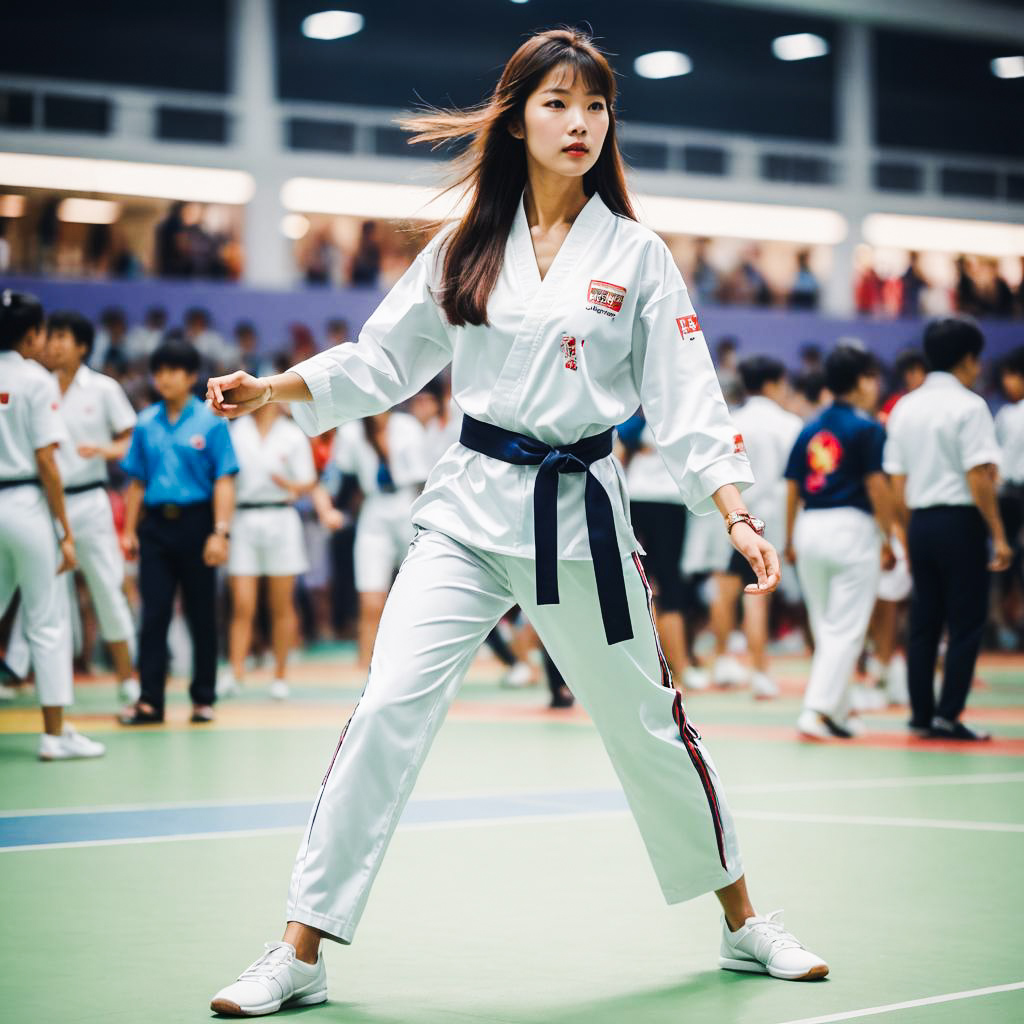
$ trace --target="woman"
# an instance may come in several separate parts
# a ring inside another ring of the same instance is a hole
[[[264,405],[251,418],[232,424],[231,437],[240,468],[236,483],[236,507],[232,530],[233,538],[228,564],[232,603],[232,618],[229,634],[230,673],[218,678],[217,695],[228,696],[238,692],[251,644],[252,625],[257,609],[259,579],[266,576],[275,669],[269,693],[273,699],[287,699],[286,665],[288,654],[296,639],[297,625],[293,602],[295,577],[308,568],[301,523],[292,501],[312,489],[317,480],[309,440],[278,405]]]
[[[684,709],[661,654],[629,519],[622,468],[612,455],[612,429],[642,403],[657,443],[688,503],[732,517],[732,543],[747,556],[765,593],[779,583],[778,555],[754,530],[763,525],[745,512],[736,485],[750,482],[695,314],[666,245],[632,218],[615,137],[613,72],[586,35],[559,29],[532,36],[511,58],[488,105],[471,113],[437,113],[407,120],[424,141],[474,137],[463,182],[473,190],[465,218],[432,240],[366,324],[357,343],[330,350],[277,377],[255,379],[241,371],[209,382],[215,411],[234,417],[274,400],[295,401],[296,418],[312,434],[342,420],[372,415],[404,400],[451,361],[454,397],[465,414],[461,438],[435,466],[411,514],[417,532],[385,607],[365,692],[341,736],[303,839],[293,875],[285,936],[211,1003],[217,1012],[259,1014],[327,999],[320,939],[351,942],[383,853],[431,741],[481,641],[510,606],[518,602],[594,721],[620,776],[668,902],[679,902],[716,889],[725,914],[720,965],[787,978],[822,977],[829,968],[782,929],[778,914],[758,918],[748,897],[733,826],[711,761]]]

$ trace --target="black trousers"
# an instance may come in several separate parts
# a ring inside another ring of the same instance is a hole
[[[642,562],[656,590],[659,612],[689,612],[699,604],[691,583],[682,577],[680,566],[687,524],[687,512],[685,506],[668,502],[632,501],[630,505],[630,516],[635,534],[647,553]]]
[[[162,714],[164,710],[168,655],[167,635],[172,616],[175,596],[180,585],[185,615],[193,645],[193,671],[190,693],[193,704],[212,705],[215,699],[217,645],[216,632],[216,570],[203,562],[204,545],[213,528],[212,506],[207,503],[179,506],[158,506],[147,508],[139,528],[139,583],[142,606],[138,661],[142,700]]]
[[[913,726],[928,727],[934,715],[953,722],[962,714],[969,694],[988,613],[989,573],[988,533],[983,519],[975,506],[938,506],[912,511],[908,535],[908,550],[913,580],[908,643],[908,676]],[[934,695],[934,675],[939,645],[944,627],[949,631],[944,678],[937,706]]]

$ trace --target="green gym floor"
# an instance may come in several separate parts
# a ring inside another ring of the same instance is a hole
[[[806,1024],[874,1017],[895,1023],[1024,1022],[1024,656],[983,659],[967,720],[992,729],[998,741],[969,749],[906,739],[900,708],[868,715],[869,736],[851,743],[801,744],[793,731],[807,659],[777,658],[783,698],[760,704],[747,691],[692,693],[686,704],[718,764],[737,821],[752,897],[762,912],[785,908],[787,926],[832,965],[824,982],[796,984],[718,970],[719,913],[713,896],[666,908],[596,732],[582,711],[548,712],[545,690],[499,690],[497,664],[481,657],[433,748],[379,877],[354,945],[326,945],[330,1003],[281,1015],[314,1022],[584,1024],[741,1024]],[[266,696],[267,674],[254,671],[243,696],[222,703],[214,726],[189,726],[184,688],[176,682],[167,727],[125,732],[113,724],[114,688],[110,679],[80,682],[72,722],[109,746],[97,761],[42,764],[35,759],[39,719],[30,691],[0,709],[0,879],[2,917],[0,1019],[6,1022],[189,1022],[210,1020],[209,999],[280,936],[289,872],[305,816],[362,682],[347,650],[333,648],[296,662],[292,700],[275,706]]]

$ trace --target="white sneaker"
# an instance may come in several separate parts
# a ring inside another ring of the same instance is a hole
[[[529,687],[534,681],[534,674],[530,665],[524,661],[517,661],[502,678],[499,684],[503,687],[515,689]]]
[[[126,704],[134,704],[141,698],[141,687],[139,681],[133,678],[129,678],[121,681],[119,685],[119,699]]]
[[[746,668],[734,657],[728,654],[716,658],[712,674],[713,683],[719,686],[740,686],[747,682],[748,676]]]
[[[695,691],[708,689],[711,684],[711,678],[710,674],[707,670],[695,665],[689,665],[684,669],[682,677],[683,688],[686,690],[691,690]]]
[[[854,734],[832,719],[813,710],[804,708],[797,721],[798,732],[805,737],[818,740],[851,739]]]
[[[751,675],[750,680],[753,694],[756,699],[771,699],[779,696],[780,691],[778,686],[772,678],[763,672],[754,671]]]
[[[255,1016],[271,1014],[285,1007],[319,1004],[327,1001],[326,975],[322,950],[315,965],[307,964],[297,959],[293,945],[284,941],[265,944],[266,953],[241,974],[236,982],[220,990],[211,1001],[211,1011],[232,1016]]]
[[[719,964],[724,969],[768,974],[773,977],[785,980],[810,980],[824,978],[829,972],[829,967],[822,959],[809,951],[790,933],[783,928],[783,913],[780,909],[764,917],[756,916],[748,918],[738,931],[732,933],[723,919],[723,928]]]
[[[241,691],[241,686],[230,669],[224,669],[218,675],[216,682],[215,688],[218,699],[226,698],[238,695]]]
[[[852,684],[849,691],[850,706],[857,711],[876,711],[884,709],[888,702],[885,692],[875,687],[868,687],[858,684]]]
[[[0,683],[0,701],[9,701],[14,700],[18,694],[18,689]]]
[[[288,683],[282,679],[275,679],[270,683],[269,692],[271,698],[277,700],[284,700],[288,698],[290,692]]]
[[[847,716],[840,724],[846,730],[855,738],[865,735],[866,727],[860,715],[855,711],[851,711]]]
[[[65,724],[61,736],[55,736],[45,733],[41,735],[38,755],[40,760],[49,761],[82,758],[93,758],[102,756],[105,752],[105,746],[80,734],[70,724]]]
[[[893,656],[884,674],[884,685],[889,705],[909,705],[909,695],[906,658],[902,653]]]

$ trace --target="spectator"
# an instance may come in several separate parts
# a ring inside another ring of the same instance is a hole
[[[381,258],[381,253],[376,234],[377,227],[376,222],[371,220],[363,223],[361,229],[361,237],[351,265],[350,278],[351,285],[358,287],[377,287],[380,270]]]
[[[900,354],[894,363],[893,370],[896,380],[895,389],[883,405],[879,417],[880,421],[885,424],[895,405],[903,397],[923,384],[927,374],[927,363],[922,351],[917,349],[909,349]]]
[[[142,324],[137,325],[129,331],[126,346],[127,355],[130,361],[135,364],[147,361],[163,339],[167,323],[167,312],[163,307],[155,306],[147,310]]]
[[[694,268],[691,280],[698,299],[698,308],[703,304],[712,303],[717,300],[720,286],[718,272],[707,259],[707,250],[711,241],[707,238],[698,238],[696,242],[696,252]]]
[[[737,352],[738,344],[735,338],[726,337],[720,340],[716,348],[714,361],[719,382],[727,403],[731,407],[738,405],[742,400],[742,388],[737,366]]]
[[[909,264],[901,279],[900,306],[900,315],[904,317],[916,317],[921,315],[922,309],[922,294],[930,287],[927,279],[922,275],[919,265],[919,254],[912,251],[909,255]]]
[[[158,276],[172,278],[183,278],[191,276],[192,271],[184,213],[187,204],[179,201],[172,204],[166,218],[157,225],[155,239],[155,256],[156,272]]]
[[[349,324],[347,320],[342,318],[333,318],[327,321],[326,328],[326,348],[331,348],[344,343],[351,341]]]
[[[94,348],[89,366],[102,372],[111,372],[115,375],[122,375],[128,367],[129,355],[126,347],[127,329],[127,321],[123,310],[116,307],[109,307],[101,312],[99,320],[101,328],[96,332]]]
[[[790,308],[812,310],[818,308],[820,288],[817,281],[809,266],[810,254],[809,250],[802,250],[797,255],[797,273],[788,301]]]
[[[235,347],[237,351],[237,366],[257,377],[268,371],[268,361],[260,355],[258,334],[253,323],[249,321],[239,321],[234,328]]]
[[[209,368],[212,374],[218,372],[227,365],[234,365],[237,355],[234,346],[227,344],[221,335],[212,326],[209,312],[199,307],[193,307],[186,312],[184,322],[184,340],[196,349],[204,365],[203,370]]]
[[[337,279],[337,274],[339,251],[328,227],[324,227],[315,233],[306,249],[304,268],[304,280],[307,285],[318,286],[328,286]]]

